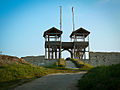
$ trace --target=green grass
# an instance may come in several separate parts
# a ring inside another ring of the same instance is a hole
[[[11,81],[9,80],[14,80],[19,79],[17,80],[27,78],[39,77],[43,76],[47,74],[47,70],[44,68],[30,65],[26,64],[12,64],[14,65],[9,65],[0,67],[0,82]]]
[[[58,67],[59,67],[58,64],[58,62],[55,62],[55,63],[49,66],[45,66],[45,68],[54,68],[54,69]]]
[[[7,90],[15,87],[29,81],[33,80],[33,79],[41,77],[49,74],[56,73],[75,73],[80,71],[78,70],[67,69],[63,67],[51,68],[47,68],[35,66],[28,64],[11,64],[9,65],[1,66],[0,69],[0,90]],[[55,67],[54,64],[53,66]]]
[[[84,62],[77,59],[70,58],[69,60],[71,60],[76,66],[78,68],[82,71],[86,71],[92,69],[94,67],[92,65],[84,63]]]
[[[76,73],[81,71],[77,69],[78,70],[72,69],[62,68],[58,68],[56,69],[48,69],[49,73],[48,71],[48,74],[59,73]]]
[[[102,66],[94,68],[88,71],[88,73],[87,73],[83,76],[81,80],[79,80],[79,85],[78,83],[79,89],[80,90],[89,90],[87,89],[92,90],[120,90],[120,64],[116,64],[118,65],[104,66]]]
[[[20,82],[25,83],[23,82],[29,81],[34,78],[42,77],[43,76],[48,74],[48,70],[45,68],[35,66],[27,64],[11,64],[13,65],[9,65],[1,66],[0,69],[0,90],[9,89],[17,85],[18,84],[22,84],[18,82]],[[16,83],[17,82],[19,83]]]

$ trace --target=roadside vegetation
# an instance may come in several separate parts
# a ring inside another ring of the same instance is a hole
[[[80,69],[78,70],[85,71],[92,69],[94,67],[92,65],[84,63],[83,61],[76,59],[70,58],[66,60],[71,60],[76,66],[76,67]]]
[[[4,55],[1,55],[0,58],[0,90],[8,90],[24,83],[30,81],[34,79],[39,78],[46,75],[56,73],[75,73],[80,71],[78,70],[66,69],[65,67],[66,63],[65,63],[64,59],[60,59],[60,61],[48,67],[43,67],[35,66],[31,64],[26,62],[26,61],[23,60],[25,59],[20,59],[16,57]]]
[[[56,73],[75,73],[80,71],[78,70],[66,69],[61,67],[55,68],[47,68],[36,66],[35,66],[28,64],[12,64],[10,65],[0,66],[0,90],[4,90],[8,89],[7,90],[15,87],[19,85],[34,79],[37,78],[39,78],[46,75]]]
[[[66,65],[66,63],[64,59],[62,58],[61,58],[58,63],[58,67],[65,67]]]
[[[21,84],[20,82],[22,82],[22,83],[30,80],[34,78],[37,78],[42,76],[47,75],[47,69],[41,67],[37,67],[32,65],[26,64],[12,64],[10,65],[1,66],[0,69],[0,90],[13,88],[13,87],[17,85],[18,84],[16,83]]]
[[[87,89],[92,90],[120,90],[120,64],[115,64],[117,65],[106,66],[102,66],[96,67],[88,71],[88,73],[87,73],[83,76],[81,80],[79,80],[79,85],[78,83],[79,89],[80,90],[89,90]]]
[[[80,72],[80,70],[79,69],[65,68],[66,64],[66,61],[64,59],[60,59],[59,61],[54,63],[53,65],[45,67],[46,68],[50,71],[48,72],[55,73],[73,73]]]
[[[47,68],[61,69],[67,69],[65,68],[66,64],[66,61],[62,58],[60,59],[59,60],[59,61],[54,63],[53,65],[46,67]]]

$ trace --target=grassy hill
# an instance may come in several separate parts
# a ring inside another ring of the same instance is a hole
[[[17,57],[10,56],[4,55],[0,55],[0,90],[8,90],[17,86],[24,83],[34,79],[37,78],[41,77],[48,74],[55,73],[72,73],[79,72],[79,70],[75,70],[60,68],[47,68],[43,67],[35,66],[27,62],[23,59],[21,59]]]
[[[30,64],[27,62],[23,59],[17,58],[19,57],[5,55],[0,55],[0,66],[8,65],[13,64]]]
[[[120,64],[116,64],[118,65],[104,66],[102,66],[94,68],[88,71],[89,72],[82,77],[82,78],[79,82],[78,87],[79,85],[79,90],[89,90],[87,89],[92,90],[120,90]]]

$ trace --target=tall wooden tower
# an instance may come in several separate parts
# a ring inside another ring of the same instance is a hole
[[[45,31],[43,36],[45,39],[45,59],[57,59],[61,58],[61,37],[62,31],[61,31],[54,27],[50,28],[49,30]]]
[[[70,36],[71,40],[73,43],[73,58],[84,59],[86,59],[86,52],[90,53],[89,52],[89,36],[90,32],[82,28],[80,28],[72,32]]]
[[[60,30],[54,27],[50,28],[49,30],[45,31],[43,36],[45,39],[45,58],[50,60],[51,59],[60,59],[61,57],[61,52],[65,50],[69,51],[71,55],[71,58],[84,59],[86,59],[87,52],[88,54],[88,58],[89,56],[89,36],[90,32],[82,28],[80,28],[76,30],[75,31],[74,16],[73,6],[72,8],[72,12],[73,18],[72,16],[73,24],[73,31],[70,36],[71,40],[71,42],[61,42],[62,30],[62,8],[60,5]]]

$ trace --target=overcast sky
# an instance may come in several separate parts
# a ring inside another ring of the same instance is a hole
[[[62,40],[65,41],[70,41],[69,35],[71,34],[72,30],[72,9],[71,11],[72,6],[74,7],[75,19],[75,29],[82,27],[91,32],[90,37],[90,50],[93,51],[99,51],[104,52],[102,51],[116,52],[120,51],[120,0],[0,0],[0,49],[3,53],[4,54],[21,57],[22,56],[35,55],[44,55],[44,40],[43,35],[44,31],[54,26],[55,27],[59,29],[59,18],[60,14],[59,7],[61,4],[62,8],[62,17],[63,21],[62,22],[63,26],[62,30],[63,30]],[[65,57],[70,56],[69,52],[66,51],[61,54]]]

